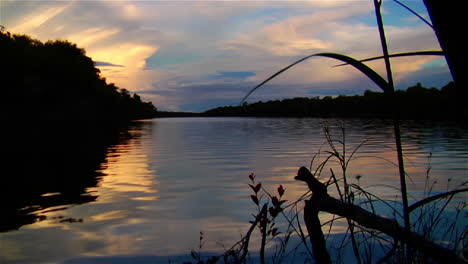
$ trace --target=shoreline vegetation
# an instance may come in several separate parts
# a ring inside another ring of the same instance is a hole
[[[234,106],[222,106],[199,113],[193,112],[180,112],[158,111],[155,118],[192,117],[255,117],[304,118],[308,117],[315,118],[365,118],[392,119],[396,107],[399,114],[399,118],[404,120],[455,121],[459,124],[466,124],[466,115],[461,114],[464,118],[460,121],[460,113],[467,110],[457,108],[454,103],[456,99],[456,91],[454,82],[450,82],[441,88],[428,88],[419,83],[404,90],[395,91],[396,99],[382,92],[366,90],[363,95],[346,95],[318,97],[298,97],[280,100],[261,101]]]
[[[114,83],[107,83],[92,59],[86,55],[85,50],[66,40],[58,40],[43,42],[25,35],[12,34],[0,25],[0,48],[2,52],[1,62],[3,66],[1,84],[3,94],[0,106],[0,120],[7,121],[26,119],[34,121],[63,121],[67,120],[82,121],[106,121],[119,122],[140,119],[155,118],[158,109],[150,102],[143,102],[138,94],[132,94],[126,89],[117,87]]]
[[[356,95],[350,96],[340,95],[335,97],[327,96],[322,98],[316,97],[311,98],[303,97],[299,97],[291,99],[278,100],[263,102],[261,101],[250,104],[245,103],[238,106],[227,106],[211,109],[201,114],[205,116],[274,117],[332,117],[355,118],[392,118],[396,107],[401,119],[430,120],[453,120],[457,117],[460,110],[455,108],[453,102],[455,100],[456,94],[454,83],[452,81],[441,89],[433,88],[425,88],[419,83],[414,86],[410,87],[405,91],[399,90],[395,92],[395,100],[391,96],[382,92],[377,92],[366,90],[364,95]]]

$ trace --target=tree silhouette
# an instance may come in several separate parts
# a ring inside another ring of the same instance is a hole
[[[44,43],[25,35],[18,35],[9,33],[2,27],[0,31],[0,50],[2,50],[2,58],[1,62],[3,70],[1,83],[2,93],[0,119],[7,119],[28,118],[58,120],[68,119],[89,120],[129,120],[155,117],[157,110],[150,102],[142,102],[141,97],[137,95],[132,96],[128,90],[119,88],[112,83],[108,84],[90,57],[87,57],[84,49],[78,48],[75,44],[65,40],[48,41]]]
[[[393,104],[391,96],[382,92],[378,92],[366,90],[363,95],[346,96],[342,95],[336,97],[326,96],[322,98],[315,97],[311,98],[300,97],[298,98],[251,103],[240,106],[230,106],[220,107],[206,111],[205,114],[209,116],[255,116],[278,117],[350,117],[373,118],[392,118],[392,107],[398,107],[402,118],[409,119],[441,119],[445,120],[455,118],[457,109],[453,105],[453,99],[456,95],[453,81],[441,89],[431,88],[426,88],[419,83],[414,86],[410,87],[406,90],[397,90],[395,93],[395,104]]]

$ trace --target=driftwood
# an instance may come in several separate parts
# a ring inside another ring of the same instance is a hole
[[[318,263],[323,264],[332,264],[331,259],[327,249],[326,248],[326,242],[322,230],[320,221],[318,216],[319,208],[320,208],[319,203],[321,202],[316,199],[312,199],[308,201],[305,201],[306,205],[304,209],[304,218],[311,243],[313,246],[313,252],[314,256]]]
[[[329,196],[326,190],[326,186],[317,180],[307,168],[301,166],[295,179],[306,182],[309,188],[312,192],[312,196],[309,201],[306,201],[304,212],[304,217],[311,241],[315,257],[318,263],[331,263],[325,244],[325,240],[322,231],[316,230],[321,228],[317,213],[320,211],[338,215],[355,221],[358,225],[380,231],[392,237],[397,240],[409,245],[412,248],[442,263],[467,263],[452,251],[433,242],[428,240],[416,233],[406,231],[405,228],[399,225],[396,220],[376,215],[356,205],[350,204]]]

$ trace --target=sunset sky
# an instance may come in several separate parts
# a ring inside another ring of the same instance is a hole
[[[250,89],[283,67],[305,56],[320,52],[333,52],[345,54],[359,59],[381,55],[381,50],[372,0],[312,1],[265,1],[261,2],[245,1],[75,1],[8,1],[0,0],[0,24],[13,33],[26,34],[41,40],[66,39],[85,49],[88,56],[92,58],[108,81],[141,95],[144,100],[151,101],[161,110],[182,111],[203,111],[217,106],[236,105]],[[362,94],[365,89],[379,90],[376,86],[351,67],[332,67],[339,62],[325,58],[314,58],[293,68],[253,94],[248,101],[267,100],[291,97]],[[441,50],[435,35],[429,26],[393,1],[384,0],[384,20],[391,53],[421,50]],[[393,59],[393,67],[397,89],[402,89],[420,82],[425,86],[441,87],[451,80],[444,58],[431,56]],[[427,12],[421,0],[402,1],[428,20]],[[368,63],[383,73],[383,61]]]

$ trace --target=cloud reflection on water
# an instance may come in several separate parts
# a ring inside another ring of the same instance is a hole
[[[146,121],[126,132],[132,137],[123,143],[108,148],[106,158],[99,171],[102,175],[98,185],[87,190],[98,196],[96,202],[72,207],[66,210],[46,213],[48,220],[32,225],[26,226],[15,232],[0,234],[2,245],[0,260],[16,260],[20,263],[35,263],[39,257],[45,262],[56,262],[75,263],[99,257],[102,262],[109,258],[126,259],[122,255],[132,256],[135,261],[146,256],[171,256],[189,254],[190,250],[198,247],[199,231],[204,232],[206,241],[204,251],[220,251],[238,241],[249,227],[250,213],[255,212],[255,207],[249,199],[248,174],[253,171],[269,192],[275,193],[278,185],[282,184],[286,188],[285,199],[291,203],[307,191],[306,186],[293,180],[299,167],[309,165],[314,154],[321,150],[328,150],[323,136],[322,125],[327,122],[333,129],[333,136],[341,137],[335,121],[315,119],[227,119],[177,118]],[[417,197],[421,189],[421,181],[425,179],[425,167],[429,151],[437,150],[438,154],[433,156],[433,163],[439,165],[449,164],[446,170],[434,171],[434,177],[438,177],[441,184],[435,187],[444,191],[449,171],[454,183],[464,181],[467,168],[463,163],[468,157],[468,134],[461,130],[450,132],[450,128],[407,124],[403,129],[404,147],[408,155],[408,173],[414,182],[408,187]],[[363,175],[359,182],[366,186],[380,184],[399,186],[398,169],[392,164],[396,159],[392,137],[391,122],[374,120],[345,120],[349,154],[360,142],[367,141],[350,164],[349,173],[351,182],[357,182],[356,175]],[[372,191],[385,198],[393,199],[400,193],[394,189],[385,187],[372,187]],[[60,221],[58,216],[80,218],[83,222],[69,223]],[[340,222],[336,222],[333,232],[338,234],[347,228]],[[322,180],[327,181],[330,173],[328,168],[323,171]],[[321,214],[322,221],[331,220],[331,215]],[[329,163],[339,175],[339,169],[335,163]],[[329,191],[336,196],[334,187]]]

